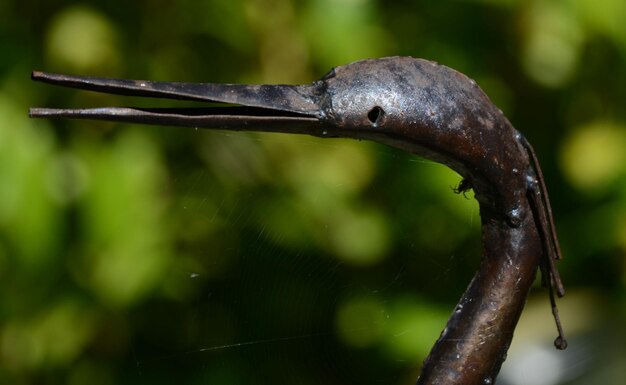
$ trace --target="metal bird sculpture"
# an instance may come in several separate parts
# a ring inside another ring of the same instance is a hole
[[[177,83],[94,78],[32,72],[33,80],[64,86],[107,93],[219,103],[226,104],[221,107],[164,109],[110,107],[86,109],[63,109],[31,108],[30,117],[93,119],[160,125],[232,130],[278,132],[304,134],[327,138],[336,137],[366,139],[392,146],[447,165],[464,178],[458,190],[474,189],[480,208],[484,249],[479,269],[425,361],[417,384],[493,384],[507,353],[517,323],[538,269],[542,272],[543,284],[547,286],[559,334],[554,344],[561,350],[566,347],[552,290],[562,297],[565,293],[554,261],[561,257],[547,192],[538,161],[530,144],[511,124],[474,81],[454,70],[430,61],[405,56],[360,61],[333,69],[319,80],[309,85],[253,85]]]

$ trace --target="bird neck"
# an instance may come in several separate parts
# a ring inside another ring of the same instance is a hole
[[[524,200],[520,210],[525,214],[520,225],[514,228],[503,219],[490,214],[481,206],[482,228],[484,251],[479,269],[455,309],[444,330],[425,361],[417,385],[438,384],[488,385],[495,383],[495,379],[505,358],[513,336],[513,332],[523,309],[543,253],[541,239],[528,201]]]

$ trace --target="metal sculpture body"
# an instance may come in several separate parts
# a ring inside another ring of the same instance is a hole
[[[110,93],[233,104],[229,106],[189,109],[140,109],[113,107],[75,110],[34,108],[29,111],[32,117],[93,119],[231,130],[284,132],[327,137],[342,137],[373,140],[446,164],[464,177],[461,189],[473,188],[480,207],[484,250],[479,269],[424,363],[418,384],[493,384],[500,369],[538,268],[542,270],[543,282],[548,286],[559,333],[555,346],[565,348],[552,291],[554,286],[559,297],[565,294],[554,263],[560,256],[547,193],[538,163],[531,146],[473,81],[457,71],[430,61],[405,57],[393,57],[361,61],[333,69],[321,79],[309,85],[248,85],[175,83],[89,78],[33,72],[33,80],[77,88]]]

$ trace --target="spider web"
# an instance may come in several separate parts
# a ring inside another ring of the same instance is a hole
[[[152,383],[159,382],[227,384],[311,383],[344,384],[413,383],[427,349],[433,344],[447,317],[475,269],[479,249],[477,209],[472,207],[467,215],[473,237],[457,235],[456,248],[437,248],[427,241],[413,238],[415,231],[407,231],[404,226],[416,227],[426,232],[432,223],[418,224],[426,218],[393,208],[395,201],[388,200],[390,195],[381,193],[382,187],[372,187],[376,191],[365,191],[368,201],[390,210],[388,217],[394,240],[382,261],[370,265],[358,266],[333,255],[310,239],[296,248],[283,241],[284,234],[268,228],[266,212],[249,201],[262,201],[276,192],[256,188],[237,193],[235,198],[220,198],[214,177],[205,171],[199,171],[197,177],[178,186],[184,195],[193,195],[205,189],[205,194],[178,207],[205,221],[218,223],[215,237],[228,239],[232,230],[237,229],[237,236],[225,242],[226,246],[213,250],[205,244],[191,251],[192,258],[203,261],[217,260],[217,272],[197,271],[173,271],[185,277],[189,293],[178,301],[157,300],[134,319],[133,353],[134,383]],[[379,163],[398,164],[419,177],[420,173],[439,172],[446,167],[381,146],[374,146],[374,154]],[[476,203],[452,193],[453,184],[441,186],[422,197],[433,196],[442,191],[468,206]],[[413,326],[405,321],[407,311],[414,317],[418,309],[431,324]],[[424,189],[419,180],[401,194],[409,195],[398,200],[410,201]],[[362,319],[347,325],[340,320],[349,309]],[[301,144],[322,151],[328,143],[302,139]],[[244,144],[265,144],[268,139],[243,136]],[[432,209],[438,205],[427,202],[417,206],[436,214],[446,212]],[[406,349],[419,336],[421,348]],[[333,229],[320,222],[321,231]],[[223,140],[230,134],[218,134],[217,140]],[[304,215],[315,216],[305,210]]]

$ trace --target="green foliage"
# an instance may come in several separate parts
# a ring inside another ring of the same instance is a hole
[[[474,199],[451,193],[461,179],[447,168],[377,144],[273,134],[230,133],[121,125],[110,123],[29,120],[28,106],[171,105],[170,101],[143,101],[56,89],[29,82],[28,73],[35,69],[68,73],[178,81],[307,83],[320,77],[331,67],[367,57],[408,55],[440,61],[473,77],[538,150],[549,188],[565,257],[560,266],[569,293],[562,301],[564,322],[578,356],[548,351],[561,365],[514,374],[536,348],[549,345],[553,334],[545,291],[537,287],[529,302],[529,312],[523,318],[501,381],[515,385],[530,372],[553,373],[551,383],[622,383],[625,374],[626,202],[626,25],[624,0],[486,0],[433,2],[366,0],[245,0],[121,2],[92,0],[76,5],[56,0],[6,0],[0,3],[0,344],[0,383],[25,384],[312,383],[412,383],[424,358],[471,277],[480,254],[480,218]]]

